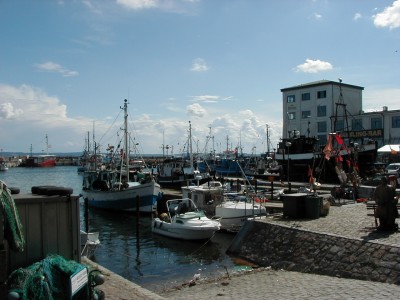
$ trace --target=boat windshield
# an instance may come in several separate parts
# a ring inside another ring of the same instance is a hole
[[[170,200],[168,204],[169,211],[173,214],[184,214],[190,212],[197,212],[199,211],[193,202],[189,199],[180,199],[178,200]]]

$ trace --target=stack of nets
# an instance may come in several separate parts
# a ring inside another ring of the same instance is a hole
[[[24,250],[25,242],[23,233],[22,229],[22,225],[20,221],[18,211],[11,195],[11,192],[3,181],[0,181],[0,209],[3,214],[4,218],[4,238],[8,241],[9,245],[12,250],[21,252]]]
[[[70,299],[70,276],[72,275],[82,268],[82,265],[72,260],[68,261],[62,257],[57,255],[49,255],[48,257],[26,268],[19,268],[11,273],[7,281],[7,287],[9,291],[17,292],[21,297],[23,299],[57,300]]]

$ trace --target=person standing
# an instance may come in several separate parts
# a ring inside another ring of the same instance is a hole
[[[395,190],[392,186],[388,186],[388,180],[384,175],[381,179],[381,183],[375,189],[374,193],[373,198],[377,205],[375,216],[379,219],[379,223],[378,230],[383,231],[391,231],[399,229],[395,221],[398,216],[399,216],[396,205],[398,200],[395,194]]]

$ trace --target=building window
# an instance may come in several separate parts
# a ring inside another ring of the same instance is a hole
[[[317,116],[320,117],[325,117],[326,115],[326,106],[317,106]]]
[[[363,130],[362,121],[361,119],[353,119],[352,122],[352,130]]]
[[[371,129],[380,129],[384,128],[382,126],[382,118],[378,117],[374,118],[371,118]]]
[[[288,95],[287,98],[287,103],[294,103],[295,101],[295,95]]]
[[[327,92],[326,94],[326,90],[322,91],[318,91],[317,93],[317,97],[318,99],[325,98],[326,98]]]
[[[333,129],[336,131],[343,131],[344,129],[344,120],[342,119],[340,120],[336,120],[336,124],[334,124],[335,128]]]
[[[296,118],[296,113],[295,112],[291,112],[286,115],[288,115],[288,119],[291,120],[297,119]]]
[[[326,121],[320,121],[322,122],[317,122],[317,128],[318,132],[326,132],[327,130],[327,125]]]
[[[303,93],[301,96],[302,101],[307,101],[311,99],[310,94],[311,93]]]
[[[392,119],[392,128],[400,128],[400,116],[393,116]]]
[[[327,135],[325,134],[323,135],[317,135],[318,141],[318,145],[323,146],[327,144]]]
[[[302,119],[303,119],[307,118],[311,116],[311,111],[302,111]]]

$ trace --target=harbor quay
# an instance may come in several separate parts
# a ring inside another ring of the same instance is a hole
[[[248,220],[236,235],[228,250],[228,254],[253,266],[252,271],[245,271],[213,278],[198,278],[156,293],[144,289],[132,282],[126,280],[99,266],[106,276],[105,284],[98,287],[106,293],[106,299],[186,299],[194,297],[218,297],[218,299],[242,299],[246,298],[259,299],[308,299],[313,296],[322,299],[397,299],[400,292],[400,232],[376,232],[374,217],[367,210],[365,203],[347,203],[342,205],[331,206],[327,215],[316,219],[286,217],[283,213],[277,213],[253,220]]]

